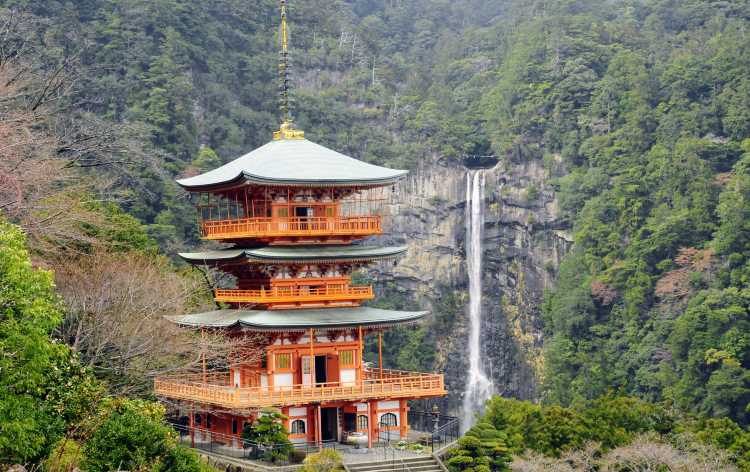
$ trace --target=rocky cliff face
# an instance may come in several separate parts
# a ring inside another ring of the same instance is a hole
[[[509,166],[503,163],[481,171],[486,173],[482,308],[483,312],[482,346],[486,371],[493,381],[495,394],[522,399],[534,399],[539,378],[543,337],[542,307],[545,287],[553,287],[555,274],[562,258],[572,244],[572,230],[568,222],[557,217],[555,194],[544,187],[542,180],[546,173],[539,160]],[[462,403],[468,367],[466,320],[468,301],[468,279],[465,242],[467,172],[477,172],[461,167],[448,168],[435,165],[413,172],[395,187],[389,233],[377,238],[369,238],[368,244],[409,246],[409,252],[396,263],[383,263],[370,269],[366,276],[377,284],[392,280],[400,291],[409,292],[425,310],[449,287],[462,299],[462,314],[451,324],[458,328],[433,339],[437,355],[435,371],[444,373],[449,394],[437,403],[446,414],[457,415]]]

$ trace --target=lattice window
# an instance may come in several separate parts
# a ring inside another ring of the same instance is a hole
[[[306,434],[305,423],[303,420],[294,420],[291,425],[291,429],[290,434]]]
[[[305,374],[311,374],[311,366],[310,357],[303,357],[302,360],[302,373]]]
[[[326,207],[326,216],[328,217],[332,217],[333,215],[333,208],[328,207],[327,209]]]
[[[288,209],[278,209],[278,217],[288,217]]]
[[[393,413],[386,413],[381,416],[380,422],[381,426],[392,427],[398,426],[397,425],[397,416]]]
[[[339,357],[341,366],[342,365],[349,365],[354,364],[354,352],[353,350],[349,350],[347,351],[339,351]]]
[[[291,354],[277,354],[276,357],[276,368],[279,369],[287,369],[291,368]]]
[[[365,415],[358,415],[357,420],[357,429],[360,430],[366,430],[368,427],[368,417]]]

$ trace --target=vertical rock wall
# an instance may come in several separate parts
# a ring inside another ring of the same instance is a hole
[[[554,277],[562,257],[572,245],[572,229],[566,220],[558,219],[554,192],[544,188],[545,171],[538,160],[510,166],[502,163],[486,171],[486,193],[483,271],[483,315],[482,344],[496,394],[523,399],[534,399],[539,378],[543,337],[542,307],[545,287],[554,287]],[[392,280],[401,291],[409,292],[426,310],[440,294],[439,286],[448,287],[461,297],[464,312],[452,325],[458,327],[432,341],[435,345],[437,356],[435,371],[444,372],[449,395],[439,402],[442,412],[458,415],[464,391],[468,365],[466,322],[468,286],[465,246],[466,168],[433,166],[412,172],[394,188],[389,234],[367,240],[367,244],[408,246],[410,251],[394,266],[392,262],[382,263],[368,271],[367,276],[377,284]]]

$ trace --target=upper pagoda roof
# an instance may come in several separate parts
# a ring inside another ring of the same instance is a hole
[[[429,314],[429,311],[407,312],[393,311],[367,307],[339,307],[330,308],[259,310],[223,309],[197,314],[166,317],[181,326],[192,327],[227,329],[242,327],[255,331],[304,331],[310,329],[327,329],[356,327],[361,326],[365,328],[382,328],[415,323]]]
[[[318,263],[371,261],[393,259],[405,253],[408,248],[404,247],[386,247],[351,245],[304,245],[270,246],[251,248],[234,248],[198,253],[180,253],[179,255],[186,261],[193,264],[209,264],[238,261],[256,263]]]
[[[282,139],[272,141],[257,149],[219,168],[197,176],[176,181],[179,185],[188,190],[198,191],[245,182],[252,184],[267,185],[312,186],[380,186],[395,182],[406,176],[409,171],[386,168],[365,163],[314,143],[305,139]]]

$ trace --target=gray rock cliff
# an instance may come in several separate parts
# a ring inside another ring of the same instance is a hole
[[[567,221],[558,217],[554,192],[544,186],[545,170],[539,160],[510,164],[500,163],[486,172],[482,308],[483,312],[482,347],[485,357],[485,368],[494,385],[494,393],[525,400],[535,398],[540,375],[543,328],[542,308],[545,288],[555,286],[555,274],[563,256],[572,245],[572,229]],[[451,324],[454,328],[432,340],[437,354],[433,371],[444,373],[449,395],[437,402],[442,411],[456,416],[459,412],[465,388],[468,365],[466,321],[468,302],[468,279],[465,242],[467,172],[477,172],[460,166],[450,168],[433,165],[413,172],[396,186],[392,200],[389,233],[368,240],[367,244],[408,246],[410,251],[396,263],[381,263],[367,271],[366,277],[382,288],[386,281],[393,281],[399,291],[407,292],[422,308],[430,309],[446,287],[460,297],[462,314]]]

